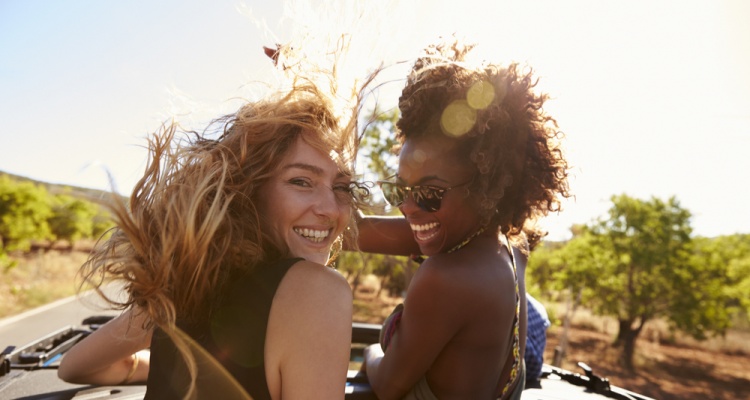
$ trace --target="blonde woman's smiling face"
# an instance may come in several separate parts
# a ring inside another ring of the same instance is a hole
[[[351,176],[343,174],[331,156],[320,152],[302,139],[298,139],[282,159],[272,177],[264,186],[265,195],[263,196],[261,211],[266,227],[279,246],[286,246],[289,257],[299,257],[322,264],[327,263],[334,242],[348,225],[351,212],[351,193],[350,188]]]

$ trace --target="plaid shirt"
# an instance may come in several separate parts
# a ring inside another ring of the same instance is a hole
[[[551,325],[545,308],[540,302],[527,293],[527,330],[526,349],[524,359],[526,366],[526,377],[527,381],[538,381],[541,375],[544,353],[546,342],[546,329]]]

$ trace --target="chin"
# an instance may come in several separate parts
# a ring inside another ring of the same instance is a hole
[[[320,244],[313,246],[308,245],[305,243],[301,244],[297,244],[289,247],[289,253],[290,257],[302,258],[309,261],[325,265],[329,258],[332,247],[330,244],[326,245]]]
[[[440,237],[436,236],[427,241],[423,242],[418,242],[419,247],[422,254],[426,256],[431,256],[440,253],[443,249],[444,244],[445,240],[441,235]]]
[[[312,262],[318,263],[324,265],[328,262],[329,256],[329,252],[324,254],[316,253],[302,253],[294,254],[293,257],[299,257]]]
[[[431,246],[427,245],[428,246],[419,246],[421,254],[428,257],[436,254],[440,252]]]

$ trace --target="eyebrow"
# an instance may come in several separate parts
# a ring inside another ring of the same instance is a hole
[[[448,184],[449,182],[435,175],[428,175],[430,176],[425,176],[420,179],[413,185],[411,186],[420,185],[425,185],[425,182],[432,181],[440,181],[440,182]],[[400,183],[404,183],[405,181],[398,175],[396,175],[396,180]]]
[[[300,169],[308,171],[320,176],[324,174],[323,169],[314,165],[303,163],[292,163],[282,167],[282,170],[296,169]],[[337,179],[341,177],[346,177],[351,178],[351,175],[344,172],[339,169],[336,177]]]
[[[295,163],[291,164],[288,164],[282,167],[283,170],[294,169],[294,168],[299,169],[301,169],[309,171],[319,175],[323,174],[323,170],[320,168],[316,166],[310,164],[300,163]]]

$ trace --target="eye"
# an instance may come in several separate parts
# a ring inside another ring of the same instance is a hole
[[[349,182],[345,183],[338,183],[333,185],[331,189],[337,197],[338,201],[345,203],[351,203],[354,199],[354,191],[353,184]]]
[[[292,185],[307,188],[311,188],[312,186],[310,180],[302,177],[296,177],[288,180],[288,183]]]
[[[339,193],[352,194],[353,192],[353,186],[354,184],[350,182],[346,182],[348,183],[338,183],[333,185],[332,189],[334,192]]]
[[[353,199],[352,190],[348,183],[337,183],[332,186],[331,189],[336,196],[336,201],[343,204],[347,204],[351,203]]]

